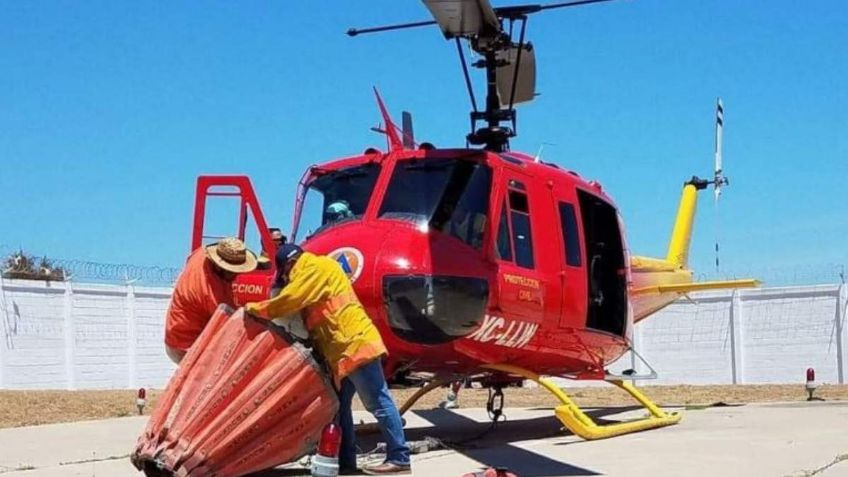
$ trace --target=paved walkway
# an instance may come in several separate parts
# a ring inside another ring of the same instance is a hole
[[[751,405],[686,411],[682,422],[677,426],[600,441],[588,442],[562,432],[550,409],[507,409],[509,420],[481,438],[457,446],[457,450],[442,450],[413,456],[415,475],[448,477],[457,476],[491,465],[507,466],[521,477],[582,476],[601,475],[619,477],[691,476],[695,477],[734,476],[799,476],[830,464],[837,456],[848,454],[848,402]],[[123,418],[110,420],[0,430],[0,476],[5,477],[124,477],[137,474],[126,458],[144,424],[144,418]],[[408,435],[413,440],[429,436],[460,442],[481,434],[488,426],[483,409],[470,409],[454,412],[441,410],[419,411],[409,416]],[[848,476],[848,459],[817,474],[826,477]],[[264,477],[306,475],[302,469],[290,468],[265,473]],[[367,449],[374,447],[376,436],[362,438],[361,445]],[[595,415],[617,418],[610,409],[596,411]]]

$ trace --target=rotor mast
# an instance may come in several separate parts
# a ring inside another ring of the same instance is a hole
[[[502,108],[500,96],[498,90],[498,80],[497,69],[499,65],[497,55],[498,49],[491,48],[484,51],[484,58],[477,62],[473,66],[486,69],[486,108],[483,112],[475,110],[470,113],[471,123],[471,132],[465,137],[469,143],[475,145],[483,145],[485,149],[497,152],[503,152],[509,150],[509,138],[516,136],[516,124],[517,116],[514,107]],[[487,127],[476,129],[477,121],[486,121]],[[513,127],[502,127],[501,122],[511,121]]]
[[[517,119],[515,105],[532,100],[535,96],[535,56],[532,44],[524,41],[528,15],[545,10],[607,2],[613,0],[580,0],[544,5],[522,5],[493,8],[487,0],[422,0],[435,20],[392,25],[362,29],[351,28],[346,32],[350,36],[438,24],[446,39],[456,39],[460,58],[473,110],[470,114],[471,131],[466,137],[467,142],[494,152],[509,151],[509,139],[517,135]],[[486,92],[485,111],[478,110],[468,70],[460,43],[460,38],[468,41],[472,49],[482,57],[472,65],[486,70]],[[519,39],[517,43],[513,41],[513,27],[516,21],[521,21]],[[478,121],[485,121],[485,126],[477,129]],[[510,22],[508,31],[504,30],[504,21]]]

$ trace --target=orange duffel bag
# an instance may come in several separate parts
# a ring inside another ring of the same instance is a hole
[[[131,457],[132,463],[149,477],[235,477],[275,467],[298,459],[313,450],[324,426],[332,421],[338,410],[338,399],[325,370],[313,357],[310,351],[279,328],[222,305],[218,309],[196,342],[185,356],[161,397]]]

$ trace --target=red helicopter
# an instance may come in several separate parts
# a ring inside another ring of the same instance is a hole
[[[631,349],[633,325],[691,291],[756,286],[754,279],[694,283],[687,259],[698,191],[712,184],[717,196],[727,181],[721,170],[721,121],[716,130],[716,169],[713,181],[692,178],[685,185],[666,258],[630,257],[617,207],[598,182],[586,180],[575,172],[509,149],[509,139],[516,135],[516,106],[535,97],[535,47],[524,38],[528,16],[539,11],[610,1],[593,0],[493,8],[486,0],[423,0],[435,20],[350,31],[352,35],[438,24],[446,38],[456,42],[474,111],[465,148],[444,149],[414,141],[410,114],[404,112],[402,129],[395,125],[377,94],[388,151],[369,148],[364,153],[310,167],[299,182],[291,238],[309,251],[334,257],[348,274],[360,299],[380,331],[390,354],[384,364],[387,377],[402,382],[408,375],[426,373],[433,378],[401,408],[404,412],[421,395],[450,381],[472,376],[491,387],[490,408],[503,404],[502,386],[519,378],[537,381],[560,400],[556,415],[573,433],[592,440],[676,423],[681,415],[663,412],[628,382],[637,376],[609,374],[607,367]],[[597,426],[563,391],[540,375],[586,380],[605,380],[627,391],[651,412],[647,419]],[[252,185],[246,176],[200,176],[197,185],[192,250],[204,244],[207,197],[236,197],[239,201],[238,235],[244,240],[249,216],[255,218],[264,256],[274,257],[274,246]],[[274,271],[271,262],[264,269],[239,277],[233,288],[240,303],[266,298]],[[485,108],[478,109],[461,41],[468,41],[486,75]]]

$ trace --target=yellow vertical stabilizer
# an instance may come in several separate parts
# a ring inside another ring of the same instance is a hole
[[[697,191],[706,187],[707,182],[696,178],[694,178],[685,184],[682,194],[667,254],[666,261],[680,268],[685,268],[688,263],[688,258],[693,226],[697,205]]]

